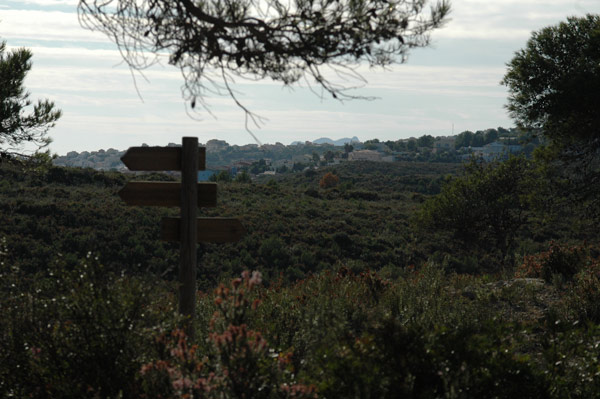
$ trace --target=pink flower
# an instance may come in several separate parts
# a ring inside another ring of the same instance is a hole
[[[152,363],[148,363],[148,364],[143,365],[140,371],[142,375],[146,375],[145,374],[153,369],[153,365]]]
[[[172,385],[175,390],[179,390],[180,391],[185,389],[189,389],[192,385],[192,381],[188,378],[187,377],[183,378],[180,378],[172,382]]]
[[[252,274],[252,276],[249,281],[250,286],[257,285],[261,284],[262,280],[262,276],[260,272],[258,271],[253,271]]]
[[[37,347],[31,347],[30,350],[33,356],[37,358],[41,352],[42,351],[41,348]]]

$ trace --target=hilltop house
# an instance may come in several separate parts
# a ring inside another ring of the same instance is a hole
[[[435,153],[447,151],[454,151],[455,149],[455,136],[450,136],[452,137],[439,137],[434,141],[433,148],[432,152]]]
[[[348,161],[382,161],[382,154],[376,151],[372,150],[360,150],[358,151],[353,151],[348,154]]]
[[[473,156],[481,158],[485,161],[491,161],[496,159],[500,159],[507,158],[511,154],[517,154],[523,151],[522,145],[507,145],[503,143],[497,141],[486,145],[482,147],[469,147],[470,153],[463,155],[463,159],[467,159]]]

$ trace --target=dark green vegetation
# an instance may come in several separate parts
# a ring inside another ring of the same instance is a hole
[[[533,34],[526,47],[518,52],[508,65],[508,70],[503,81],[510,91],[508,109],[518,125],[541,129],[550,146],[544,155],[546,167],[553,173],[547,178],[553,178],[554,189],[562,196],[568,196],[577,203],[585,203],[589,214],[596,218],[600,213],[600,114],[600,15],[588,15],[580,18],[572,17],[557,25],[547,27]]]
[[[240,217],[249,234],[238,243],[231,245],[204,245],[201,250],[203,257],[199,286],[212,287],[222,276],[237,275],[244,269],[260,269],[266,275],[277,277],[282,272],[286,279],[294,279],[337,265],[346,265],[356,270],[402,267],[426,258],[415,259],[408,248],[413,240],[408,224],[410,215],[425,195],[439,192],[444,174],[457,171],[458,166],[408,163],[348,163],[333,170],[341,178],[338,186],[328,190],[319,189],[319,182],[325,172],[308,171],[260,184],[251,184],[238,181],[219,183],[218,208],[201,210],[204,216]],[[43,168],[26,173],[16,166],[4,165],[1,170],[0,204],[3,220],[0,231],[10,249],[9,260],[28,272],[45,269],[47,262],[59,257],[71,265],[91,251],[99,256],[104,265],[112,270],[139,273],[149,272],[169,278],[176,275],[178,245],[159,241],[160,218],[166,215],[177,215],[177,209],[127,207],[116,194],[129,178],[119,173],[55,167]],[[169,179],[166,175],[136,176],[136,180]]]
[[[52,167],[47,156],[0,164],[0,310],[0,395],[4,397],[69,398],[316,398],[594,398],[600,391],[600,251],[596,200],[580,190],[580,182],[597,172],[598,150],[583,153],[584,164],[567,156],[577,148],[595,148],[597,130],[581,131],[569,122],[596,123],[575,111],[556,137],[555,112],[550,109],[546,123],[537,126],[544,146],[536,150],[532,159],[514,157],[488,163],[475,160],[461,168],[456,164],[405,162],[387,163],[355,162],[260,180],[219,178],[219,207],[203,211],[206,215],[241,216],[249,234],[237,244],[202,246],[195,338],[187,339],[177,327],[185,323],[174,313],[177,287],[173,281],[176,247],[157,241],[159,217],[175,211],[124,207],[115,193],[128,179],[125,175]],[[557,31],[552,45],[570,43],[565,26],[584,35],[580,47],[598,42],[597,19],[588,16],[534,35],[526,53],[519,53],[509,68],[523,68],[517,60]],[[165,175],[154,174],[146,179],[169,179]]]
[[[588,398],[600,389],[595,345],[600,337],[600,290],[598,253],[591,247],[550,244],[551,239],[576,242],[598,236],[579,228],[577,213],[541,221],[536,193],[523,186],[540,187],[532,162],[514,158],[503,164],[472,164],[463,170],[455,164],[358,162],[251,182],[219,182],[219,207],[201,212],[205,215],[240,216],[249,234],[237,244],[201,246],[197,338],[189,343],[176,328],[181,322],[175,314],[177,293],[175,282],[178,247],[158,241],[160,217],[177,211],[123,206],[116,193],[130,177],[118,173],[54,167],[45,164],[29,166],[3,164],[0,170],[1,249],[0,395],[22,397],[186,397],[224,397],[307,398],[399,397],[512,398]],[[502,231],[473,219],[474,246],[451,223],[462,223],[458,206],[466,200],[474,214],[503,217],[523,208],[515,227]],[[211,294],[219,282],[236,278],[245,268],[262,272],[232,281]],[[457,219],[430,228],[425,219],[442,219],[454,212]],[[322,189],[318,184],[327,173],[338,177],[336,184]],[[156,173],[138,179],[169,179]],[[455,200],[444,212],[440,202]]]

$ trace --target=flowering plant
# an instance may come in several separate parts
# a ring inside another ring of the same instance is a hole
[[[144,365],[141,371],[146,380],[148,392],[156,397],[185,398],[279,398],[300,399],[317,397],[314,387],[296,383],[286,371],[286,366],[289,362],[290,353],[278,354],[270,350],[267,342],[260,332],[250,328],[247,323],[250,313],[259,306],[260,302],[257,298],[250,302],[250,292],[261,283],[261,275],[257,271],[250,273],[245,271],[240,278],[233,279],[229,286],[221,285],[217,288],[215,302],[216,310],[210,322],[208,338],[209,350],[203,356],[199,352],[199,346],[190,344],[185,334],[179,330],[174,331],[169,335],[162,335],[158,341],[163,347],[164,358]]]

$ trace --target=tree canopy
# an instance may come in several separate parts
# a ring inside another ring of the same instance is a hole
[[[405,61],[409,50],[429,44],[429,33],[442,25],[450,10],[449,0],[440,0],[428,8],[428,0],[222,0],[80,0],[78,8],[81,22],[84,27],[103,32],[118,45],[128,66],[138,70],[146,68],[156,62],[159,54],[168,54],[170,63],[180,69],[185,80],[183,95],[193,108],[198,104],[206,108],[205,95],[229,95],[248,113],[247,109],[238,101],[232,86],[236,77],[255,79],[269,78],[290,85],[302,79],[338,99],[353,97],[347,93],[348,86],[331,79],[327,69],[332,68],[346,85],[353,77],[360,79],[354,68],[360,62],[373,66],[384,66]]]
[[[600,53],[600,15],[588,15],[580,18],[572,17],[557,25],[548,27],[533,33],[525,48],[517,52],[515,56],[508,64],[508,70],[502,82],[509,90],[508,110],[517,123],[527,128],[539,128],[548,139],[560,142],[571,142],[575,140],[596,141],[600,138]]]
[[[584,17],[572,17],[557,25],[548,27],[533,33],[525,48],[519,51],[508,65],[508,70],[503,80],[510,93],[508,106],[511,116],[523,127],[538,129],[552,147],[541,155],[555,187],[563,187],[563,196],[569,196],[600,217],[600,111],[600,35],[600,15],[588,15]]]
[[[501,257],[512,256],[511,251],[515,243],[516,233],[526,220],[526,211],[529,205],[526,200],[528,191],[532,186],[531,178],[532,169],[529,161],[521,157],[512,157],[503,162],[483,163],[474,160],[465,166],[465,175],[446,181],[440,194],[430,198],[426,201],[417,216],[419,224],[426,228],[449,234],[451,241],[456,239],[459,249],[479,249],[488,254],[492,253],[495,249],[499,250]]]
[[[32,55],[31,51],[22,48],[6,52],[6,42],[2,41],[0,45],[0,157],[12,153],[17,153],[22,149],[24,144],[32,145],[38,149],[46,147],[51,141],[47,134],[47,132],[61,116],[61,111],[55,108],[54,103],[48,100],[39,100],[33,106],[32,113],[26,113],[27,108],[33,104],[29,98],[30,94],[26,91],[23,85],[24,80],[32,65],[31,60]]]

